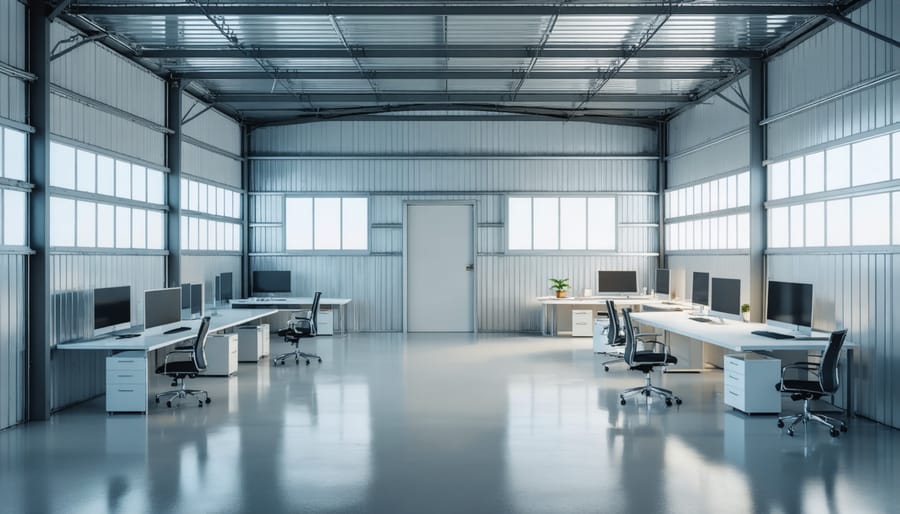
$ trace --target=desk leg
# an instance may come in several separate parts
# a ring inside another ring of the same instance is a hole
[[[855,415],[854,404],[854,381],[855,377],[854,362],[854,349],[848,348],[846,353],[847,367],[847,383],[846,390],[845,415],[848,420]]]

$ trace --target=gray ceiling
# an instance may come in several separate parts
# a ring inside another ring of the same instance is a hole
[[[191,81],[191,88],[220,107],[250,122],[317,119],[406,110],[483,110],[586,119],[617,118],[660,119],[744,71],[747,58],[764,56],[847,3],[824,0],[664,1],[515,1],[414,2],[349,0],[334,2],[221,1],[217,2],[162,0],[150,2],[115,0],[70,2],[64,17],[89,33],[95,33],[156,70]]]

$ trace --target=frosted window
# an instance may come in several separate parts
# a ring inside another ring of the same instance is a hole
[[[183,210],[187,210],[189,206],[189,183],[186,179],[182,178],[180,181],[180,208]]]
[[[731,176],[727,178],[728,195],[728,199],[727,208],[733,208],[737,207],[737,176]]]
[[[852,198],[852,244],[856,246],[873,245],[890,245],[890,193]]]
[[[531,232],[532,228],[531,223],[532,218],[531,211],[531,198],[508,198],[507,225],[508,250],[524,250],[531,249]]]
[[[826,152],[826,186],[827,190],[832,190],[850,187],[850,146],[843,146],[837,148],[831,149]]]
[[[113,248],[115,245],[115,211],[113,205],[103,204],[97,204],[97,247],[104,248]]]
[[[558,198],[533,198],[533,225],[534,229],[533,242],[533,246],[535,250],[556,250],[559,246],[559,221],[558,217],[559,213]]]
[[[893,245],[900,245],[900,192],[894,192],[893,195],[893,207],[892,211],[893,217]]]
[[[700,185],[696,185],[692,187],[693,191],[694,199],[694,213],[698,214],[702,212],[702,191]]]
[[[560,198],[560,249],[565,250],[586,250],[587,224],[586,198]]]
[[[144,249],[147,247],[146,242],[146,211],[142,209],[133,209],[132,214],[132,247],[135,248]]]
[[[719,217],[718,220],[718,249],[724,249],[728,247],[728,217]]]
[[[790,207],[790,247],[804,247],[804,205],[795,205]]]
[[[218,222],[217,222],[211,220],[207,222],[207,232],[208,238],[207,245],[207,249],[212,251],[217,249],[217,239],[218,235],[217,228]]]
[[[709,183],[705,183],[701,185],[701,212],[705,213],[710,211],[710,190]]]
[[[94,193],[96,190],[96,178],[95,174],[96,162],[96,157],[94,153],[88,152],[81,150],[77,150],[77,190]]]
[[[750,219],[749,214],[741,214],[737,216],[738,248],[747,249],[750,247]]]
[[[139,201],[146,201],[146,167],[134,165],[132,168],[132,199]]]
[[[749,172],[745,172],[738,175],[738,206],[748,206],[750,203],[750,176]]]
[[[679,203],[679,196],[677,191],[668,193],[669,198],[668,207],[669,217],[675,217],[679,216],[679,212],[680,208]]]
[[[709,192],[710,198],[710,211],[713,212],[718,210],[721,208],[719,204],[720,200],[719,187],[719,180],[715,180],[710,183],[710,188]]]
[[[115,244],[116,248],[131,248],[131,234],[132,230],[131,221],[131,209],[127,207],[115,206],[116,215]]]
[[[189,249],[194,250],[198,250],[200,246],[199,237],[199,219],[194,217],[190,217],[189,220]]]
[[[701,230],[700,231],[700,244],[699,248],[706,250],[710,248],[710,219],[704,219],[700,221]]]
[[[883,136],[852,144],[852,182],[854,186],[890,180],[890,136]]]
[[[900,132],[894,133],[892,137],[893,141],[893,148],[892,152],[893,158],[893,179],[900,179]]]
[[[664,195],[664,203],[665,209],[664,214],[665,218],[671,217],[671,210],[673,193],[667,191]]]
[[[340,206],[341,202],[339,198],[316,198],[314,201],[314,248],[318,250],[336,250],[340,249],[341,239],[341,210]]]
[[[686,216],[688,211],[687,202],[687,189],[680,189],[678,192],[679,198],[678,200],[679,210],[676,216]]]
[[[285,198],[285,246],[287,250],[310,250],[313,248],[312,229],[312,198]]]
[[[233,251],[234,249],[233,233],[232,228],[232,224],[225,224],[225,234],[224,249],[227,251]]]
[[[850,246],[850,199],[841,199],[832,201],[826,202],[826,240],[827,246]]]
[[[3,190],[3,244],[10,246],[24,246],[26,243],[26,193],[22,191]]]
[[[106,156],[98,155],[97,158],[97,193],[99,194],[111,196],[115,196],[115,183],[114,160]]]
[[[720,210],[727,208],[728,200],[728,183],[727,178],[722,178],[717,181],[718,185],[718,190],[719,200],[718,204]]]
[[[116,192],[115,196],[122,198],[131,198],[131,167],[130,163],[116,159],[116,186],[115,190]]]
[[[679,227],[679,232],[678,236],[679,240],[679,248],[683,250],[688,249],[688,239],[687,230],[688,228],[686,223],[681,223],[677,226]]]
[[[783,248],[789,246],[789,208],[784,207],[774,208],[770,210],[770,247],[775,248]]]
[[[189,181],[189,193],[188,210],[195,211],[199,211],[199,184],[193,181]]]
[[[198,219],[198,250],[209,250],[209,237],[208,220],[204,219]]]
[[[232,228],[234,243],[234,251],[241,251],[241,225],[233,224]]]
[[[180,232],[181,248],[184,250],[190,249],[189,226],[189,218],[183,215],[180,220]],[[148,226],[148,233],[150,232],[150,228]]]
[[[221,251],[225,249],[225,222],[216,222],[216,249]]]
[[[815,202],[806,205],[805,220],[805,245],[808,247],[821,247],[825,245],[825,206],[824,202]]]
[[[692,249],[700,249],[702,246],[702,237],[701,220],[693,220],[691,223],[692,245]]]
[[[160,211],[147,211],[147,248],[152,249],[163,249],[165,245],[164,238],[164,213]],[[182,217],[182,229],[186,228],[187,224]],[[184,248],[185,235],[182,233],[182,247]]]
[[[217,201],[216,202],[216,214],[220,216],[225,216],[225,197],[226,191],[221,188],[216,188]]]
[[[344,198],[342,202],[342,246],[344,250],[366,250],[368,246],[368,213],[367,204],[368,202],[366,198]]]
[[[147,169],[147,200],[149,203],[160,204],[165,204],[165,173],[157,170]],[[186,195],[185,189],[183,187],[181,193],[182,203],[182,207],[185,205]]]
[[[209,192],[209,188],[207,184],[202,183],[198,183],[198,198],[197,211],[205,213],[209,212],[208,209]]]
[[[820,152],[806,156],[805,167],[805,192],[808,194],[824,191],[825,187],[825,161],[824,152]]]
[[[800,196],[804,194],[804,184],[805,180],[804,173],[804,159],[801,157],[790,160],[790,196]]]
[[[616,202],[614,198],[588,198],[588,250],[614,250],[616,247],[616,226],[617,221],[616,214]]]
[[[233,192],[234,217],[238,218],[242,218],[242,210],[241,193]]]
[[[719,218],[713,218],[709,220],[710,224],[709,231],[709,249],[719,249]]]
[[[27,138],[25,133],[7,128],[3,130],[4,141],[2,146],[3,150],[3,176],[10,179],[25,181],[27,165],[26,162],[27,142]]]
[[[77,201],[77,246],[82,247],[96,247],[96,204],[92,202],[81,201]]]
[[[50,197],[49,219],[50,233],[50,245],[57,247],[71,247],[75,246],[75,200],[67,199],[56,197]]]
[[[694,205],[695,207],[694,198],[694,189],[691,187],[689,187],[684,190],[686,195],[685,200],[685,208],[684,215],[689,216],[695,213]]]
[[[788,197],[790,192],[790,170],[788,161],[775,163],[770,166],[770,193],[769,198],[774,200]]]
[[[227,217],[234,217],[234,210],[233,193],[230,191],[224,191],[224,202],[223,215]]]
[[[71,147],[52,142],[50,143],[50,185],[56,187],[71,189],[75,189],[75,149]]]

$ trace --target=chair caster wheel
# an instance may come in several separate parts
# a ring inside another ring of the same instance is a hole
[[[830,432],[831,437],[836,438],[840,435],[840,432],[836,429],[831,429]]]
[[[322,359],[320,357],[318,360],[318,363],[322,364],[320,363],[322,363]]]
[[[172,405],[171,401],[167,401],[166,404],[167,407],[170,408],[172,407]]]
[[[155,398],[155,402],[158,404],[160,403],[160,399],[159,398]]]
[[[682,405],[683,401],[679,398],[675,398],[675,403],[678,405]]]
[[[300,363],[299,359],[296,359],[295,362],[296,365],[299,365],[299,361]]]
[[[624,406],[627,402],[626,401],[624,398],[620,398],[620,404]]]
[[[275,367],[277,367],[277,361],[273,360],[272,362],[272,366]]]
[[[644,390],[646,391],[642,391],[642,393],[644,396],[649,397],[651,396],[651,392],[648,390]]]
[[[777,425],[778,428],[783,428],[785,426],[783,421],[782,420],[778,420]]]
[[[671,407],[673,403],[671,399],[667,399],[666,398],[665,403],[667,407]]]
[[[789,436],[793,437],[794,435],[794,430],[789,428],[787,432]]]
[[[306,366],[309,366],[310,364],[310,360],[307,359],[305,362]]]
[[[198,407],[201,408],[203,407],[203,402],[201,401],[198,402]]]
[[[840,431],[845,433],[848,431],[848,427],[844,424],[843,423],[840,427]]]
[[[208,396],[205,400],[206,405],[211,403],[211,400]]]
[[[608,366],[604,366],[604,371],[607,372],[609,371],[609,367]]]

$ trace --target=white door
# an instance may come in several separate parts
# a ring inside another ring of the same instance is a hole
[[[474,332],[474,234],[472,205],[456,205],[436,204],[432,205],[407,205],[406,248],[407,253],[406,280],[407,330],[411,332]]]

